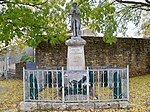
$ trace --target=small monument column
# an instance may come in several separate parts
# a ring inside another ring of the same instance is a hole
[[[81,38],[80,33],[80,17],[79,19],[80,10],[76,8],[77,4],[76,2],[73,3],[73,7],[70,11],[70,14],[72,18],[71,19],[71,30],[73,34],[71,38],[72,39],[70,39],[66,41],[66,45],[68,46],[67,59],[67,72],[65,76],[66,76],[65,81],[66,84],[71,81],[73,80],[77,80],[78,81],[82,79],[82,78],[86,73],[84,72],[85,68],[85,61],[84,50],[84,46],[86,43],[86,41],[85,40]]]

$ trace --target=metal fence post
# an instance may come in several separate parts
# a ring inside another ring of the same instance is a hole
[[[129,102],[129,65],[127,65],[127,98]]]
[[[64,67],[62,67],[62,102],[63,104],[65,100],[64,95]]]
[[[89,104],[89,68],[87,66],[87,75],[86,73],[87,81],[87,100]]]
[[[23,99],[25,103],[25,68],[23,66]]]

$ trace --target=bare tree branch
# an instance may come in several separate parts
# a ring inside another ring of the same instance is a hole
[[[115,0],[116,2],[129,4],[134,4],[144,6],[150,7],[150,1],[148,0],[144,0],[147,2],[145,3],[143,2],[131,1],[118,0]]]
[[[150,3],[150,1],[148,0],[144,0],[148,3]]]
[[[140,5],[132,5],[130,8],[134,9],[135,8],[147,11],[150,11],[150,8],[141,7]]]

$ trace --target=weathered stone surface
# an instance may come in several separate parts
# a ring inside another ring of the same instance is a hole
[[[67,46],[82,46],[86,44],[86,41],[83,39],[79,37],[71,37],[71,39],[70,39],[65,42]]]
[[[68,53],[67,58],[67,70],[85,70],[85,61],[84,50],[84,46],[68,46],[68,51],[67,55]]]
[[[70,71],[67,71],[64,76],[65,76],[64,80],[65,80],[64,84],[65,82],[65,86],[68,86],[69,82],[72,82],[70,81],[75,80],[80,81],[83,77],[84,75],[85,77],[87,72],[82,70],[83,71],[79,71],[74,70]]]
[[[75,99],[75,101],[79,100],[82,101],[87,99],[87,95],[66,95],[65,97],[65,101],[74,101]]]
[[[52,102],[54,103],[48,102],[21,102],[20,106],[20,110],[27,111],[43,110],[82,110],[97,109],[102,109],[117,108],[129,108],[131,107],[129,103],[130,102],[125,101],[121,101],[117,102],[118,101],[114,102],[116,101],[112,102],[98,102],[82,103],[56,103]]]
[[[38,105],[37,106],[37,102],[21,102],[20,105],[20,110],[32,111],[37,109]]]
[[[72,38],[66,41],[66,45],[68,46],[67,57],[67,71],[73,71],[73,73],[68,72],[65,74],[66,78],[65,83],[68,83],[73,80],[78,80],[78,81],[82,79],[82,77],[86,74],[76,70],[85,70],[85,59],[84,50],[84,46],[86,43],[87,42],[83,39],[79,37],[70,37]]]
[[[99,108],[103,108],[107,109],[114,108],[130,108],[131,106],[128,101],[120,101],[116,102],[118,101],[114,102],[116,101],[112,102],[114,101],[110,102],[105,101],[103,102],[97,102],[95,103],[95,107],[94,108],[98,109]]]
[[[15,77],[19,78],[23,78],[22,74],[23,72],[23,67],[25,67],[25,63],[21,62],[22,63],[16,63],[15,68],[16,68],[15,71],[16,72]]]
[[[134,76],[141,75],[148,73],[150,73],[150,39],[146,39],[126,38],[118,38],[118,42],[112,45],[103,42],[102,38],[98,37],[85,37],[82,39],[86,40],[85,51],[85,65],[88,66],[113,66],[126,67],[126,65],[129,65],[130,69],[130,76]],[[36,50],[36,63],[39,67],[48,66],[46,67],[53,66],[66,66],[67,64],[67,46],[64,44],[60,44],[56,46],[53,47],[43,42],[44,43],[39,44],[38,48]]]

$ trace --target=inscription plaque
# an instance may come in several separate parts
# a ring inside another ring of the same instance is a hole
[[[84,47],[82,46],[68,46],[68,53],[67,66],[67,70],[85,70],[85,66],[84,51]]]

